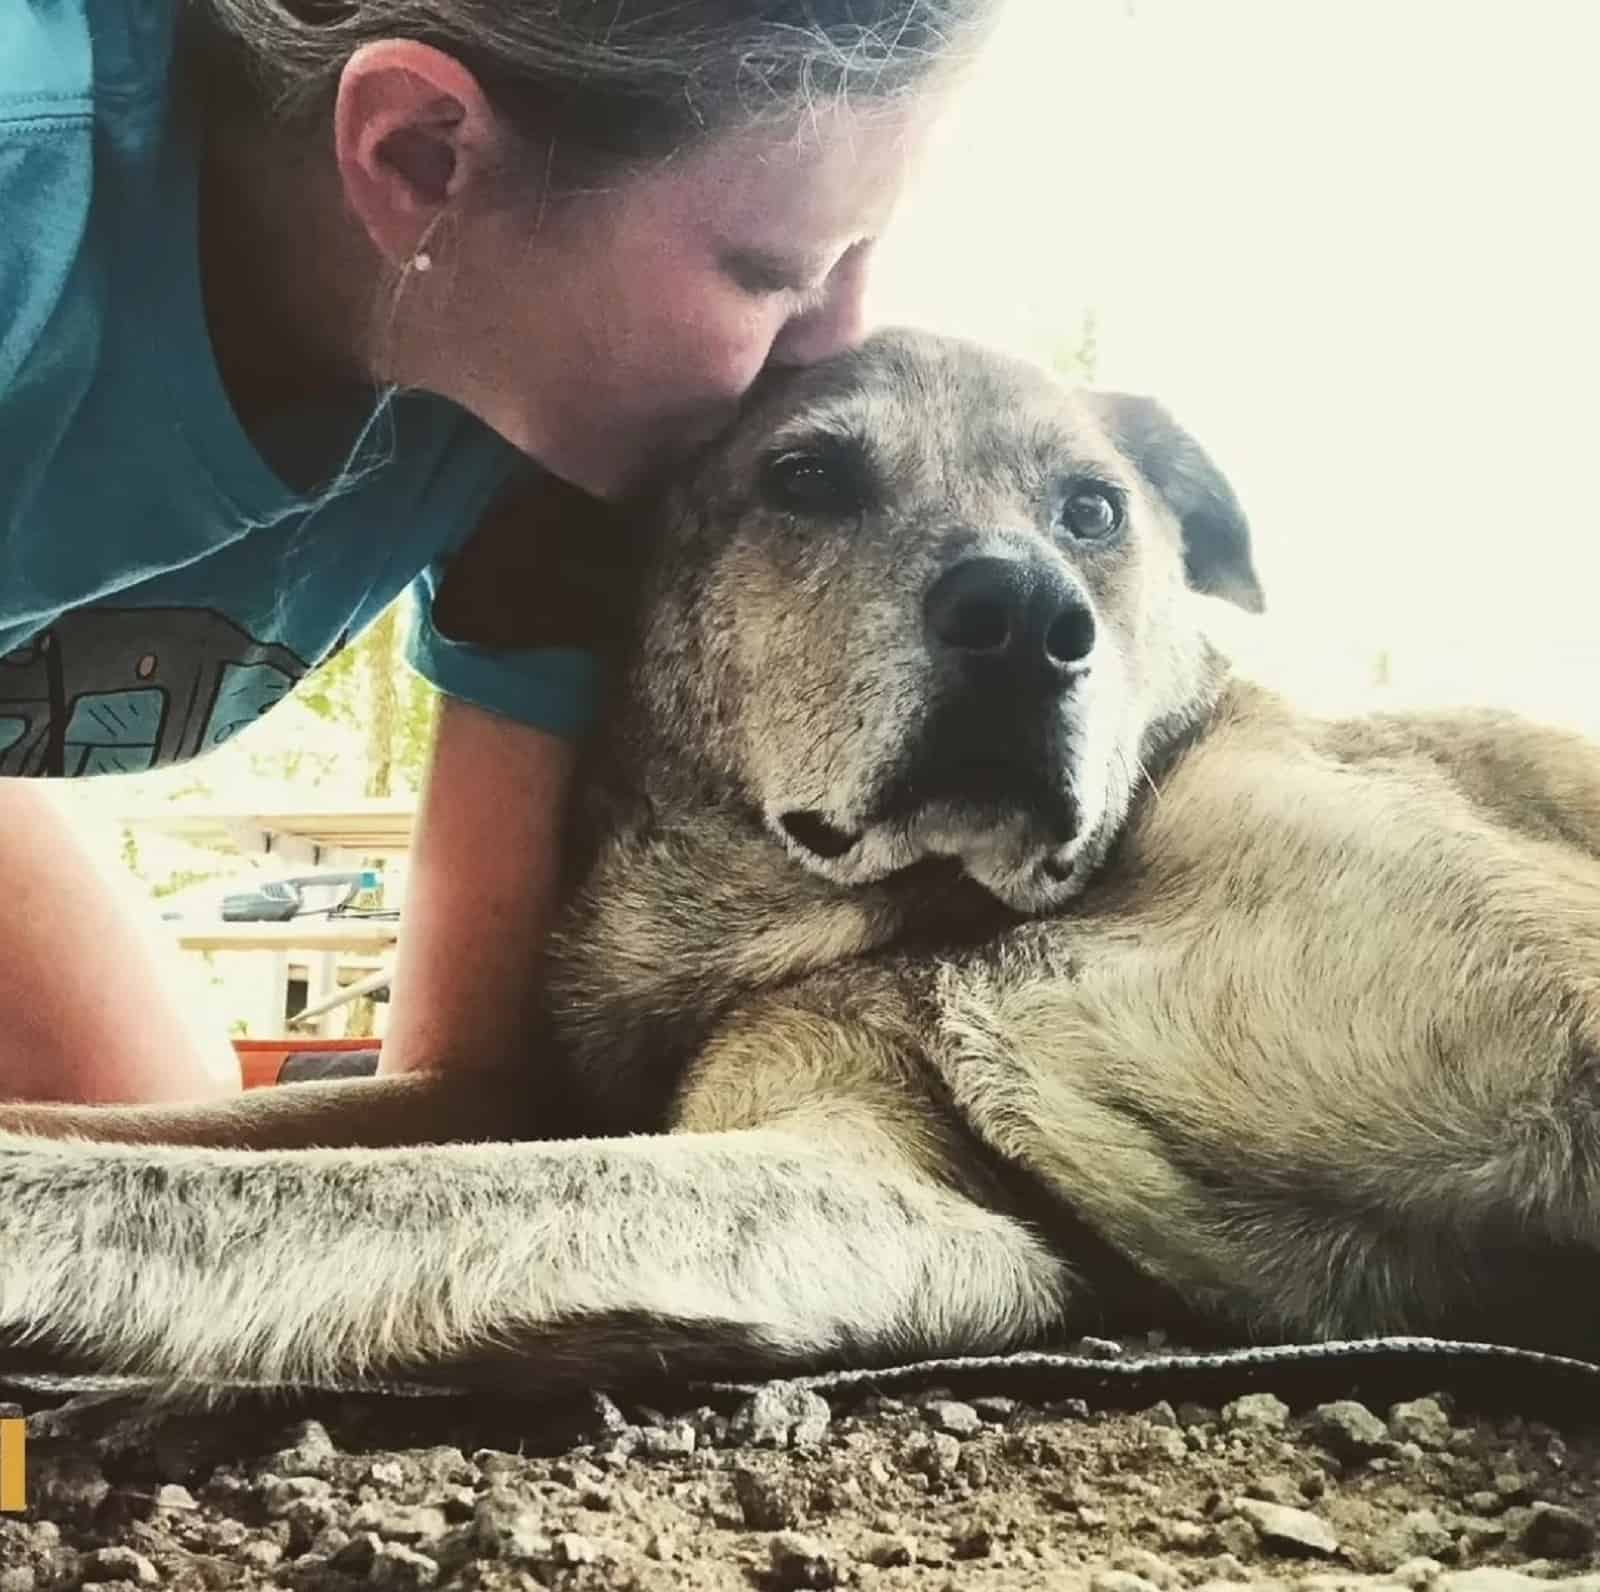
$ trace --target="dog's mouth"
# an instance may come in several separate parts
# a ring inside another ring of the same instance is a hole
[[[843,858],[865,839],[865,831],[847,831],[839,828],[815,811],[791,811],[782,814],[777,821],[783,832],[797,847],[822,861],[833,862]]]
[[[1016,779],[1007,788],[968,778],[951,782],[922,779],[895,784],[864,816],[849,815],[813,807],[786,806],[769,809],[768,825],[798,862],[812,872],[846,888],[881,883],[934,858],[948,858],[1009,908],[1031,914],[1057,905],[1081,888],[1096,847],[1092,844],[1103,817],[1103,800],[1088,801],[1071,786]]]
[[[931,711],[875,773],[864,772],[835,798],[764,803],[768,828],[806,870],[846,888],[881,883],[930,859],[948,859],[1011,910],[1032,913],[1055,907],[1081,888],[1103,849],[1099,838],[1114,805],[1109,769],[1115,760],[1080,711],[1034,714],[1009,705],[980,714],[963,698]]]
[[[1013,910],[1031,914],[1056,906],[1080,889],[1086,875],[1092,824],[1063,839],[1059,829],[1016,807],[975,807],[962,802],[935,801],[920,809],[858,826],[846,826],[818,810],[789,809],[768,820],[796,861],[814,873],[847,888],[883,883],[939,857],[953,860],[972,879]]]

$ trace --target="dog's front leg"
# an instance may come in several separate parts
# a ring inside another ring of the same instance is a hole
[[[59,1143],[0,1136],[0,1337],[80,1367],[150,1375],[175,1388],[205,1389],[230,1382],[336,1384],[367,1377],[492,1380],[529,1389],[661,1371],[726,1374],[957,1350],[994,1350],[1036,1338],[1059,1318],[1064,1282],[1059,1266],[1020,1225],[897,1169],[841,1160],[786,1132],[755,1132],[366,1152],[241,1152]]]

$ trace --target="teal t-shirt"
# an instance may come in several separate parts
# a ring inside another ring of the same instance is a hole
[[[560,735],[577,734],[594,713],[597,668],[589,654],[567,647],[497,653],[444,638],[432,625],[432,603],[444,571],[500,488],[533,465],[457,406],[421,393],[297,411],[270,424],[263,454],[244,433],[224,393],[207,335],[200,287],[197,159],[172,80],[178,0],[6,0],[0,7],[0,776],[140,771],[216,747],[258,717],[414,581],[417,599],[410,659],[439,689]],[[330,435],[350,437],[348,462],[325,489],[293,490],[267,462],[320,457]]]

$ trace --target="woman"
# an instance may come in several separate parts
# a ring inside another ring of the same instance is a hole
[[[415,663],[446,695],[419,824],[384,1069],[470,1064],[520,1042],[553,888],[562,800],[594,695],[590,660],[572,645],[492,648],[438,624],[433,602],[447,568],[516,602],[514,579],[562,503],[551,477],[608,500],[719,428],[764,366],[817,360],[857,339],[868,260],[954,65],[968,55],[995,0],[20,0],[0,20],[0,775],[70,775],[151,767],[227,739],[416,579]],[[188,1014],[135,911],[109,896],[31,780],[0,779],[0,974],[9,1020],[0,1038],[0,1097],[92,1100],[195,1099],[239,1087],[231,1049]]]

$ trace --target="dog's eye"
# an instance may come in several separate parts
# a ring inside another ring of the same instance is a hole
[[[1104,540],[1120,529],[1123,517],[1121,504],[1113,495],[1099,488],[1080,487],[1070,491],[1062,506],[1060,520],[1063,528],[1076,538],[1087,541]]]
[[[869,491],[861,459],[851,450],[842,447],[785,451],[768,459],[761,470],[761,492],[773,506],[788,514],[822,517],[841,517],[859,514],[866,508]]]

